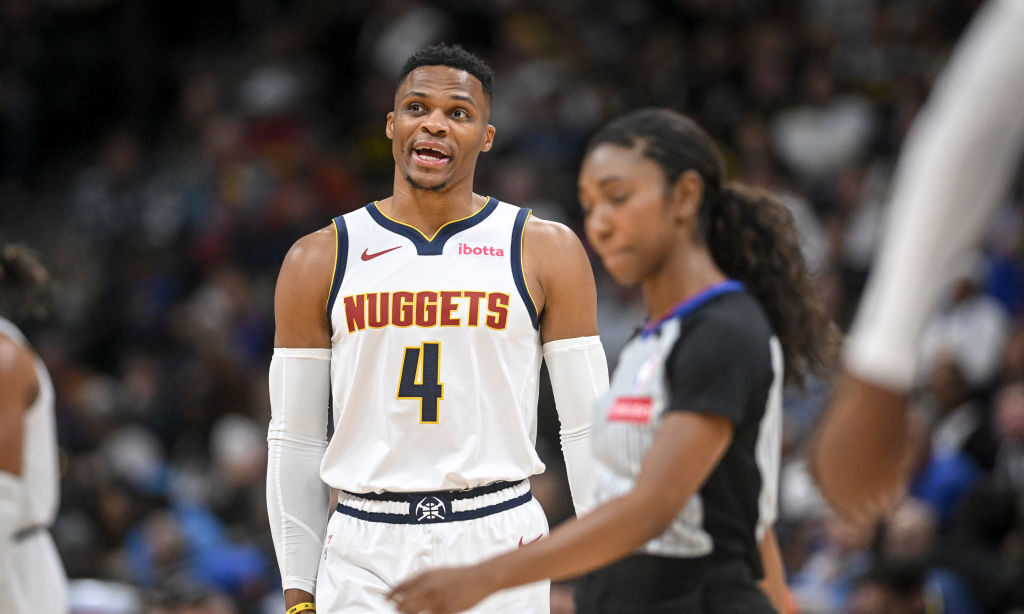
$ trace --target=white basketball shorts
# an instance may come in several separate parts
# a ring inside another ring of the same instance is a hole
[[[386,598],[392,587],[411,576],[434,567],[472,564],[538,539],[548,533],[547,521],[542,508],[530,493],[528,480],[517,483],[499,483],[463,491],[443,491],[428,493],[340,494],[338,506],[329,523],[317,579],[316,598],[318,614],[396,613],[395,609]],[[467,612],[475,614],[549,614],[550,582],[543,581],[495,593]]]

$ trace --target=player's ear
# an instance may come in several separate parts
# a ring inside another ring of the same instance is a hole
[[[493,145],[493,141],[496,130],[495,126],[488,124],[486,130],[484,139],[480,149],[482,152],[486,152],[490,150]]]
[[[394,133],[394,122],[393,124],[394,116],[394,112],[389,112],[387,115],[386,128],[385,132],[388,139],[393,139]]]

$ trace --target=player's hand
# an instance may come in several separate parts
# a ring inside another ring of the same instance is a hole
[[[844,371],[841,376],[812,441],[811,454],[811,470],[826,501],[844,519],[859,525],[873,523],[900,500],[905,493],[909,470],[908,422],[906,394],[888,390]]]
[[[388,597],[402,614],[453,614],[464,611],[479,602],[493,591],[488,580],[476,567],[458,567],[456,568],[438,568],[414,577],[400,584],[392,590]]]

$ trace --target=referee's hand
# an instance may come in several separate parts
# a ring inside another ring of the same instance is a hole
[[[453,567],[434,569],[402,582],[389,593],[388,597],[402,614],[455,614],[470,608],[494,591],[485,575],[476,567]]]

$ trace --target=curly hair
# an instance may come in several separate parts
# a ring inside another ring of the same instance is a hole
[[[479,80],[488,101],[492,99],[494,77],[492,69],[480,58],[457,44],[451,45],[440,43],[424,49],[414,54],[407,59],[402,68],[397,83],[401,84],[410,73],[417,68],[424,66],[446,66],[467,72]]]
[[[20,244],[8,244],[0,246],[0,313],[16,317],[43,317],[47,314],[52,283],[50,275],[31,250]]]
[[[838,356],[840,333],[820,301],[800,249],[798,234],[789,210],[767,192],[752,189],[734,182],[725,183],[721,157],[707,134],[690,118],[669,109],[654,108],[636,111],[614,120],[593,136],[587,147],[588,153],[598,145],[607,143],[629,148],[640,147],[641,154],[659,165],[670,187],[687,170],[696,170],[705,185],[699,212],[699,230],[717,265],[727,276],[742,281],[764,310],[783,348],[787,382],[803,388],[811,375],[829,379]]]

